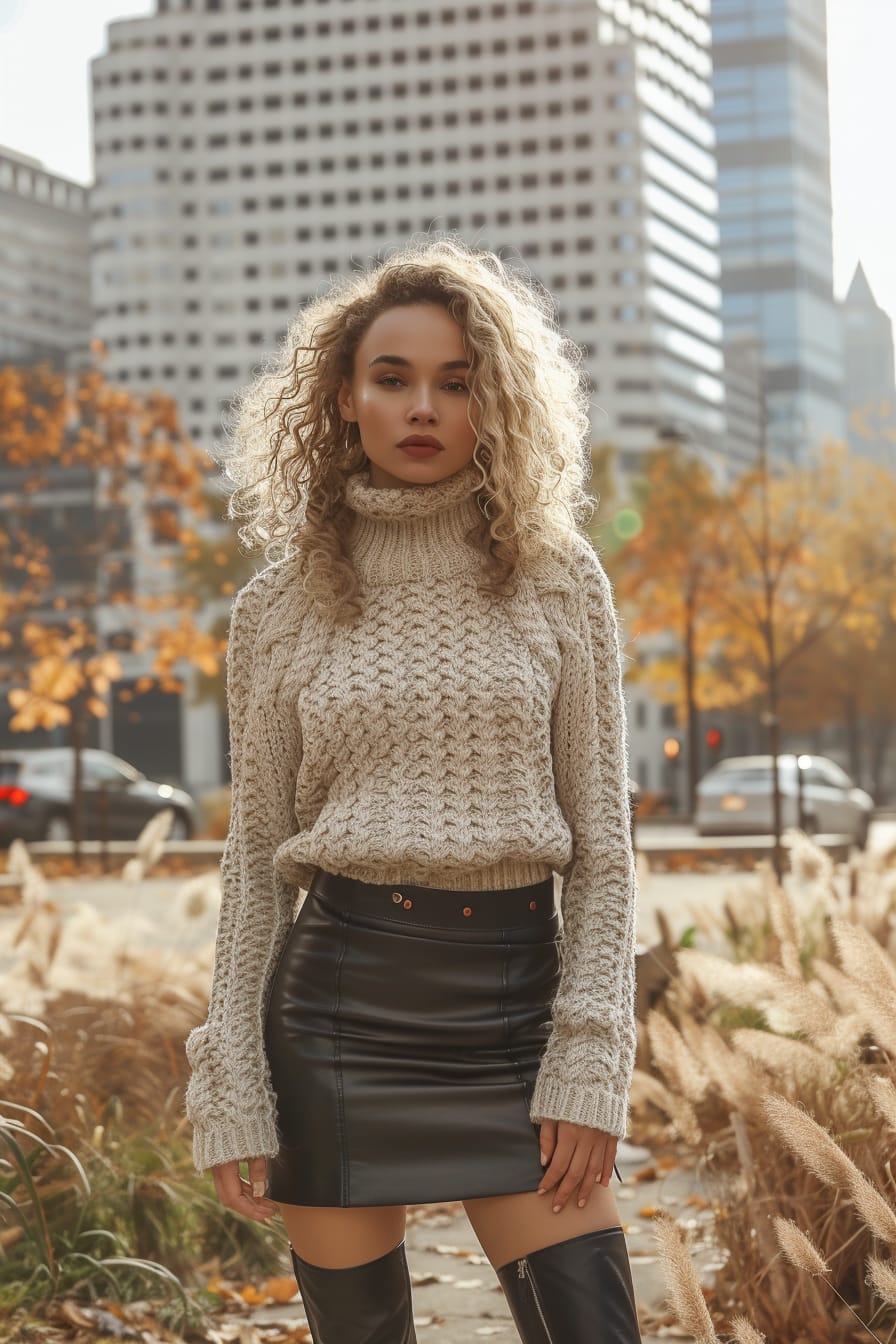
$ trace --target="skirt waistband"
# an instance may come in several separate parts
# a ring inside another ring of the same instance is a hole
[[[554,881],[552,876],[534,884],[510,889],[466,891],[425,887],[404,883],[372,884],[317,868],[308,892],[309,896],[317,895],[346,912],[391,919],[399,923],[417,924],[448,928],[495,928],[534,925],[549,921],[555,914]]]

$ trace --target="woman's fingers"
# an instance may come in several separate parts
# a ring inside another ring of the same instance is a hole
[[[279,1211],[278,1205],[263,1197],[257,1198],[252,1195],[252,1179],[241,1178],[239,1170],[240,1162],[235,1160],[213,1167],[213,1175],[219,1199],[223,1205],[255,1221],[264,1222]],[[249,1160],[250,1173],[254,1168],[256,1187],[259,1180],[264,1187],[266,1167],[266,1160],[262,1157]]]
[[[567,1136],[561,1136],[556,1143],[553,1156],[539,1184],[538,1193],[543,1194],[547,1193],[564,1181],[577,1147],[575,1139]],[[552,1206],[562,1205],[560,1198],[560,1190],[558,1189],[552,1200]]]
[[[603,1157],[603,1161],[601,1175],[600,1179],[602,1184],[608,1187],[613,1171],[618,1144],[618,1139],[611,1136],[607,1141]]]
[[[552,1204],[553,1212],[558,1215],[561,1209],[566,1207],[567,1201],[576,1190],[581,1188],[591,1155],[592,1149],[587,1141],[576,1144],[566,1170],[563,1174],[563,1178],[553,1194]]]
[[[540,1154],[543,1167],[548,1165],[553,1155],[557,1134],[557,1121],[550,1119],[546,1119],[540,1122],[539,1135]]]
[[[579,1190],[578,1207],[584,1207],[593,1191],[594,1184],[600,1179],[602,1169],[605,1169],[606,1157],[599,1140],[592,1149],[581,1186]]]

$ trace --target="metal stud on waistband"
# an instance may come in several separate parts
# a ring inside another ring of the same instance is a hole
[[[463,909],[463,915],[469,917],[472,913],[472,908],[466,905]]]
[[[529,904],[530,911],[537,909],[537,901],[533,900]]]
[[[407,909],[411,908],[413,903],[411,899],[405,899],[403,902],[403,908]]]
[[[401,902],[402,898],[402,894],[396,891],[392,893],[391,898],[393,903],[397,903]]]

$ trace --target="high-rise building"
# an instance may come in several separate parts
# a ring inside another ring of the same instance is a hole
[[[617,443],[629,467],[660,430],[677,432],[708,451],[721,447],[724,423],[707,0],[665,6],[669,14],[651,16],[641,4],[553,0],[456,6],[407,0],[298,3],[294,0],[159,0],[156,15],[110,25],[108,51],[93,62],[93,122],[96,175],[93,216],[95,330],[110,349],[110,374],[134,386],[162,385],[177,398],[193,436],[208,442],[219,434],[222,408],[293,314],[323,282],[421,230],[452,230],[527,265],[557,298],[559,322],[586,347],[595,438]]]
[[[863,267],[859,262],[842,306],[843,319],[846,402],[849,416],[848,439],[853,450],[876,461],[892,470],[896,470],[896,387],[894,383],[894,343],[892,320],[877,304]]]
[[[88,192],[84,186],[46,170],[40,161],[0,146],[0,363],[30,363],[47,360],[62,368],[75,369],[88,361],[90,333],[90,289]]]
[[[841,327],[832,281],[832,232],[827,85],[825,0],[712,0],[712,41],[724,322],[726,338],[758,336],[763,354],[769,455],[794,463],[816,450],[827,436],[842,437],[845,431]]]

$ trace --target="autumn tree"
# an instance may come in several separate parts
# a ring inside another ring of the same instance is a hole
[[[109,383],[98,366],[67,375],[49,365],[0,367],[0,466],[3,486],[0,537],[0,647],[9,702],[15,712],[8,727],[21,733],[67,725],[74,752],[74,798],[72,830],[77,845],[81,830],[81,753],[90,719],[108,715],[108,694],[123,674],[119,650],[144,655],[151,665],[128,695],[155,687],[180,694],[185,687],[175,669],[186,663],[211,676],[219,672],[223,643],[200,625],[201,600],[193,590],[175,587],[160,561],[160,548],[180,549],[209,522],[208,475],[214,463],[181,429],[173,400],[155,391],[143,397]]]
[[[766,703],[772,754],[777,757],[783,688],[789,683],[805,696],[806,686],[798,687],[811,658],[821,655],[822,644],[860,632],[867,660],[879,659],[892,595],[892,557],[896,540],[896,479],[889,472],[849,453],[844,444],[831,441],[805,466],[767,480],[765,489],[757,471],[746,473],[733,485],[711,547],[717,578],[710,597],[712,610],[726,621],[725,645],[718,650],[718,670],[744,700],[757,695]],[[816,722],[823,720],[816,701]]]
[[[715,579],[709,537],[722,505],[709,469],[676,441],[656,445],[645,453],[643,471],[632,483],[632,498],[610,521],[617,537],[617,560],[610,571],[620,604],[634,611],[632,626],[635,637],[672,633],[675,641],[669,650],[661,649],[641,677],[661,699],[677,701],[685,724],[689,798],[693,809],[698,770],[698,709],[721,704],[705,681],[700,685],[702,664],[718,635],[718,628],[708,619],[706,596]]]

